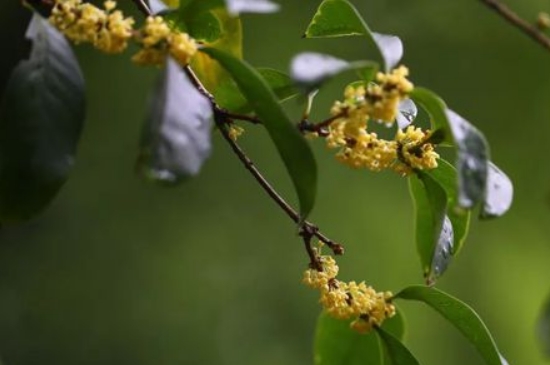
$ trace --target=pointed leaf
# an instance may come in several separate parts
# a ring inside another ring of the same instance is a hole
[[[453,235],[452,224],[446,215],[447,205],[447,197],[442,187],[427,174],[419,173],[418,176],[413,175],[409,178],[410,190],[415,206],[416,238],[417,250],[420,257],[424,275],[428,283],[433,284],[437,278],[445,271],[450,260],[453,241]]]
[[[304,89],[306,94],[319,87],[329,79],[343,72],[350,70],[361,70],[366,74],[366,70],[378,69],[378,65],[369,61],[362,61],[350,62],[325,54],[310,52],[305,52],[297,55],[291,60],[291,76],[298,86]]]
[[[346,0],[323,0],[307,29],[304,36],[308,38],[327,37],[358,36],[364,36],[374,43],[378,50],[384,62],[384,67],[386,71],[394,67],[401,60],[403,53],[403,46],[401,41],[397,36],[387,35],[372,32],[357,10],[351,3]]]
[[[463,245],[467,235],[471,216],[471,212],[460,208],[457,201],[458,197],[457,193],[458,184],[458,180],[456,169],[447,161],[440,159],[438,162],[438,168],[424,171],[424,173],[428,175],[444,189],[447,197],[447,214],[452,224],[454,234],[453,255],[457,255]]]
[[[378,340],[374,333],[365,334],[361,334],[351,329],[350,326],[351,321],[335,319],[324,312],[319,316],[314,341],[314,365],[382,365],[382,355]]]
[[[403,290],[394,297],[398,298],[423,302],[437,311],[460,331],[478,351],[485,361],[486,365],[504,365],[496,345],[487,328],[476,312],[469,306],[457,299],[435,288],[420,286],[412,286]]]
[[[315,201],[317,178],[317,169],[313,154],[309,146],[282,108],[273,92],[262,77],[248,64],[222,51],[212,48],[204,48],[200,50],[219,61],[232,76],[242,92],[254,109],[257,115],[262,121],[270,136],[275,144],[291,178],[299,199],[301,219],[304,219],[311,211]]]
[[[545,355],[550,359],[550,297],[545,303],[539,316],[537,327],[537,333],[539,340],[541,346]]]
[[[381,339],[383,344],[386,351],[387,357],[389,361],[388,365],[421,365],[418,361],[399,339],[390,333],[381,328],[377,328],[377,332]]]
[[[161,183],[170,184],[175,184],[188,177],[197,175],[205,160],[210,156],[211,144],[212,107],[210,101],[197,90],[177,63],[169,57],[155,91],[151,98],[149,114],[144,125],[137,164],[138,171],[148,178]]]
[[[26,37],[32,41],[32,50],[29,58],[18,63],[8,79],[0,105],[0,221],[4,222],[29,219],[47,206],[67,179],[73,165],[77,146],[84,120],[84,81],[77,61],[66,39],[43,18],[35,13],[27,30]]]
[[[491,218],[498,217],[506,213],[512,204],[513,196],[513,187],[512,183],[506,174],[501,171],[498,167],[491,162],[489,162],[487,183],[483,207],[481,213],[481,218]]]

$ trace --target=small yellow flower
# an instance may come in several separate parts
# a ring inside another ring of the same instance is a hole
[[[232,124],[229,128],[228,132],[229,136],[233,141],[237,141],[238,138],[243,134],[245,130],[242,127]]]

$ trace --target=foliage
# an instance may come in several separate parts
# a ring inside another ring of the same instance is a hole
[[[506,364],[484,323],[471,307],[433,287],[466,242],[472,212],[479,210],[480,218],[501,217],[511,206],[513,191],[511,181],[490,159],[488,142],[477,128],[454,111],[434,92],[410,83],[406,67],[398,66],[404,53],[399,37],[373,32],[354,6],[347,0],[322,0],[303,36],[313,38],[360,36],[378,50],[380,64],[375,60],[346,61],[326,54],[306,52],[295,55],[288,75],[280,70],[256,68],[242,57],[241,13],[269,13],[277,10],[277,5],[267,0],[191,0],[169,3],[170,9],[157,2],[151,3],[159,15],[150,14],[148,7],[136,1],[146,18],[142,27],[136,29],[134,19],[124,16],[111,0],[101,9],[79,0],[35,1],[28,1],[35,11],[26,36],[32,43],[31,56],[15,65],[3,90],[0,108],[0,222],[5,223],[27,220],[40,213],[55,196],[70,172],[84,118],[84,81],[67,39],[89,44],[106,53],[122,53],[132,42],[140,48],[131,59],[142,66],[163,65],[144,125],[136,169],[147,178],[172,186],[198,174],[210,154],[212,130],[220,132],[237,156],[267,193],[297,225],[310,261],[303,282],[319,290],[323,309],[316,328],[314,364],[420,364],[404,343],[404,320],[394,301],[413,300],[426,303],[456,327],[477,350],[487,365]],[[416,245],[424,278],[429,286],[411,286],[396,293],[378,292],[363,282],[343,282],[336,279],[338,267],[331,256],[320,254],[324,244],[336,255],[343,254],[343,246],[326,237],[308,218],[315,205],[317,186],[317,164],[307,138],[323,140],[341,162],[355,168],[365,168],[375,172],[388,169],[407,179],[415,209]],[[292,182],[300,205],[297,212],[274,190],[236,142],[243,129],[235,123],[250,122],[265,127]],[[354,72],[355,78],[344,91],[344,99],[334,103],[326,120],[314,123],[309,119],[316,93],[330,79]],[[284,100],[297,96],[304,105],[303,119],[294,120],[281,105]],[[371,130],[373,125],[386,126],[392,138],[386,140]],[[429,117],[429,130],[419,127],[418,107]],[[454,161],[444,160],[435,149],[452,148]],[[547,336],[547,314],[541,319],[543,335]]]

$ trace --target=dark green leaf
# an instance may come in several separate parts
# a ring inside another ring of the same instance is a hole
[[[381,339],[387,353],[389,361],[389,365],[418,365],[420,364],[408,349],[404,345],[400,340],[390,333],[381,328],[377,328],[377,332]]]
[[[324,0],[319,7],[316,12],[306,31],[304,36],[308,38],[325,37],[362,36],[366,37],[375,44],[384,62],[386,71],[392,68],[400,61],[403,54],[403,47],[402,43],[398,37],[394,36],[375,33],[371,31],[355,7],[346,0]]]
[[[382,327],[385,331],[391,333],[395,337],[402,341],[404,339],[406,331],[406,327],[405,318],[401,310],[396,306],[396,314],[391,318],[385,320]]]
[[[304,219],[311,211],[315,202],[317,179],[317,167],[311,149],[298,130],[286,114],[277,100],[276,96],[259,73],[246,63],[222,51],[212,48],[203,48],[201,51],[216,59],[233,77],[240,89],[254,109],[257,115],[262,121],[270,136],[274,142],[290,175],[299,199],[301,219]]]
[[[294,57],[291,63],[291,76],[298,86],[304,89],[306,94],[319,87],[329,79],[347,70],[366,70],[378,69],[378,65],[372,62],[364,61],[349,62],[329,55],[318,53],[307,52],[298,54]]]
[[[342,320],[334,319],[324,312],[322,312],[318,320],[314,341],[314,365],[382,365],[382,355],[378,339],[374,333],[365,334],[361,334],[351,329],[349,320]]]
[[[456,255],[462,247],[468,233],[471,211],[459,208],[457,200],[457,186],[458,188],[457,174],[455,169],[451,164],[444,160],[440,159],[438,162],[438,168],[424,171],[424,173],[428,175],[444,189],[446,194],[448,203],[447,208],[447,214],[452,224],[454,235],[453,254]]]
[[[30,24],[26,35],[32,42],[32,50],[29,59],[21,61],[15,68],[9,78],[0,105],[0,218],[2,222],[28,219],[46,207],[64,183],[74,163],[74,158],[84,119],[85,102],[84,97],[84,81],[77,61],[66,39],[43,18],[35,14]]]
[[[437,311],[463,334],[477,350],[481,354],[487,365],[504,365],[496,345],[487,328],[481,319],[474,310],[464,303],[457,299],[435,288],[420,286],[412,286],[403,290],[394,297],[398,298],[423,302]]]
[[[542,348],[545,355],[550,358],[550,298],[544,303],[542,310],[539,316],[537,327],[537,332],[540,344]]]
[[[212,107],[210,101],[197,90],[177,63],[169,58],[158,82],[157,87],[151,98],[149,113],[143,129],[137,165],[138,171],[152,180],[167,184],[174,184],[187,177],[196,175],[210,154],[211,148],[211,141]]]
[[[418,176],[412,175],[409,179],[411,193],[415,206],[416,238],[417,250],[419,254],[425,278],[428,283],[433,284],[437,278],[445,271],[450,260],[453,241],[453,231],[451,222],[446,215],[447,205],[447,197],[445,192],[442,187],[427,174],[419,173]]]
[[[513,196],[513,186],[508,176],[501,171],[498,167],[489,161],[488,170],[487,186],[486,188],[484,202],[481,213],[481,218],[491,218],[498,217],[506,213],[512,204]]]

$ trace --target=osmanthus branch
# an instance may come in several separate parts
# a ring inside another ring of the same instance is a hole
[[[524,33],[530,37],[536,42],[544,48],[550,51],[550,38],[534,25],[522,18],[508,7],[504,4],[497,0],[479,0],[511,24],[519,29]]]
[[[227,126],[232,123],[234,119],[244,120],[255,123],[262,123],[257,117],[252,117],[231,113],[219,106],[216,102],[214,97],[203,85],[190,66],[185,66],[184,71],[198,91],[210,100],[214,113],[215,122],[224,139],[244,166],[268,195],[286,214],[291,220],[300,225],[299,235],[303,238],[307,253],[310,258],[310,266],[320,271],[322,268],[318,258],[313,249],[311,243],[312,237],[315,237],[325,244],[337,255],[342,255],[344,252],[344,247],[340,244],[335,242],[321,232],[316,225],[308,221],[302,221],[299,214],[272,186],[256,167],[253,162],[240,147],[230,136]],[[146,16],[152,15],[151,10],[143,0],[132,0],[138,9]]]

